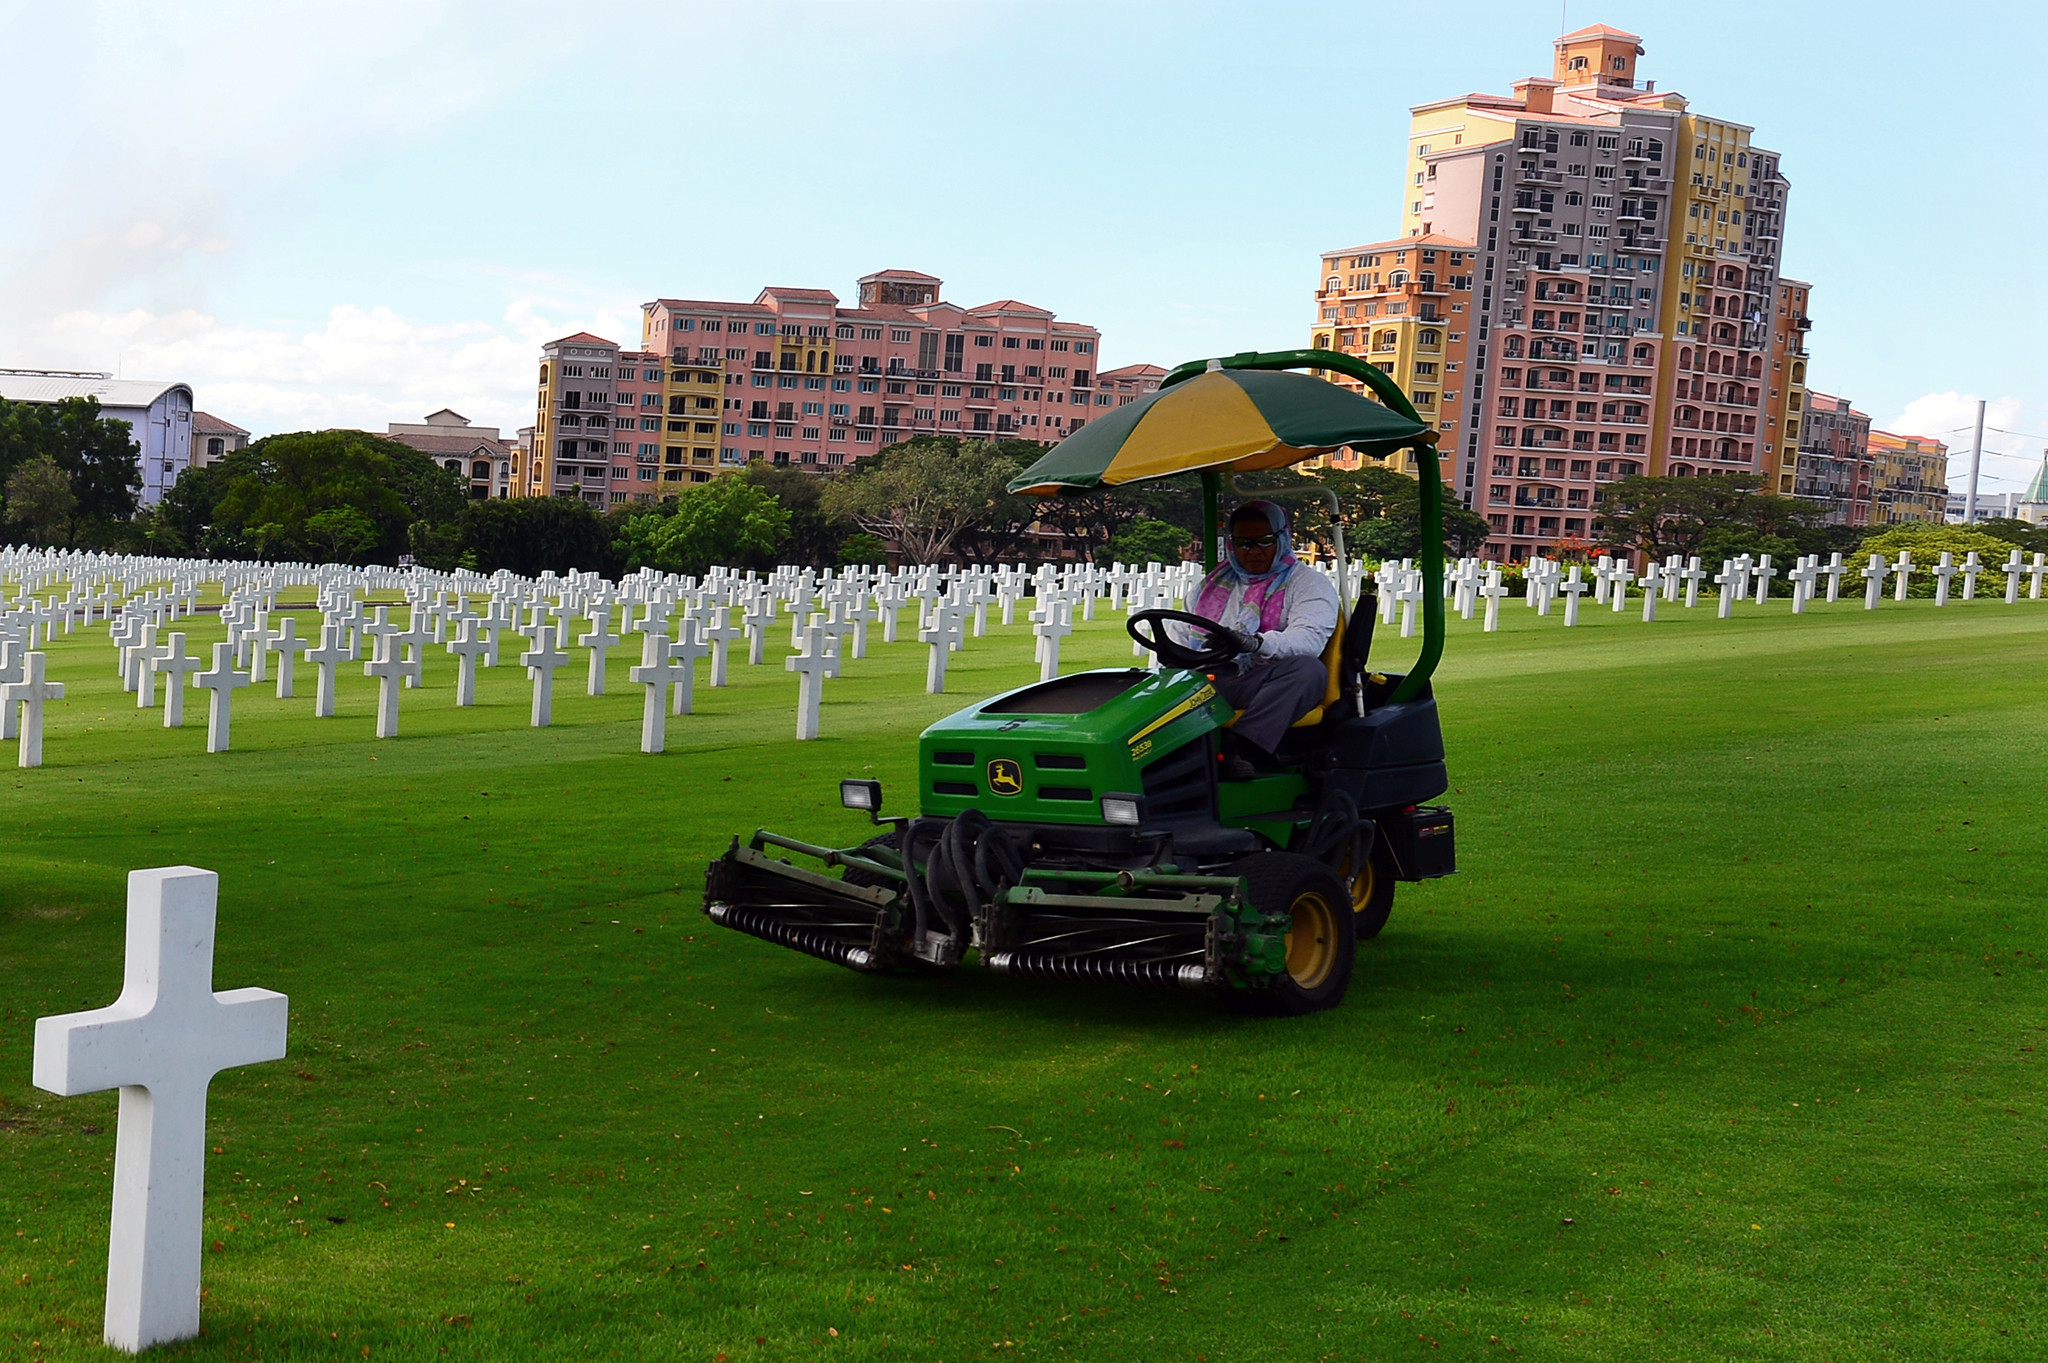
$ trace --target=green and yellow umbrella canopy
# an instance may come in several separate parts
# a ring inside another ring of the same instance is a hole
[[[1008,485],[1010,493],[1048,497],[1214,468],[1245,472],[1279,468],[1347,446],[1377,458],[1413,443],[1430,428],[1379,403],[1322,379],[1284,370],[1221,367],[1213,365],[1206,372],[1120,408],[1067,437]]]

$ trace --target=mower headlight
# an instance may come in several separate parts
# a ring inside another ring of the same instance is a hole
[[[847,779],[840,782],[841,799],[843,807],[875,814],[882,808],[882,790],[880,781],[861,779]]]
[[[1111,793],[1103,796],[1100,802],[1101,815],[1106,824],[1117,826],[1135,827],[1140,825],[1144,818],[1144,800],[1140,795]]]

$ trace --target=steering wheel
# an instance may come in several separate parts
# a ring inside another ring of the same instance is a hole
[[[1134,640],[1170,666],[1195,670],[1217,667],[1237,657],[1242,651],[1227,627],[1209,618],[1183,611],[1152,609],[1134,613],[1127,621],[1127,631]],[[1165,632],[1164,625],[1170,621],[1204,632],[1210,647],[1200,649],[1190,648],[1175,641]],[[1139,631],[1140,624],[1150,625],[1150,634]]]

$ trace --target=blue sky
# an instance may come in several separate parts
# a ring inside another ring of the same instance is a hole
[[[450,3],[29,5],[0,0],[10,48],[65,56],[14,64],[0,108],[16,142],[9,210],[0,216],[0,363],[191,380],[204,407],[256,431],[386,423],[452,404],[481,424],[527,424],[538,343],[581,327],[636,340],[639,303],[656,295],[749,298],[765,283],[829,286],[848,298],[859,274],[890,265],[929,270],[962,303],[1017,296],[1103,328],[1105,366],[1304,342],[1319,251],[1395,230],[1408,105],[1545,72],[1559,27],[1605,21],[1644,36],[1640,73],[1718,115],[1752,124],[1793,180],[1785,267],[1814,284],[1813,380],[1897,428],[1943,435],[1990,401],[1993,431],[1984,486],[2015,487],[2048,445],[2048,368],[2040,320],[2048,237],[2037,88],[2048,52],[2048,19],[2039,5],[1591,4],[1100,4],[776,3],[610,7]]]

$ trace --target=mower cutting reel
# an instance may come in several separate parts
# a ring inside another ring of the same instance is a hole
[[[1397,882],[1435,878],[1456,870],[1451,811],[1427,804],[1448,788],[1440,725],[1427,678],[1442,644],[1441,593],[1426,579],[1424,655],[1407,676],[1371,672],[1366,662],[1378,602],[1368,589],[1325,653],[1333,694],[1289,732],[1270,765],[1249,781],[1218,780],[1219,738],[1236,716],[1217,691],[1211,670],[1231,664],[1234,647],[1221,625],[1181,612],[1137,612],[1129,632],[1159,655],[1160,671],[1120,668],[1069,674],[1002,694],[934,723],[920,738],[918,816],[885,818],[878,782],[843,781],[841,802],[889,830],[848,848],[812,844],[762,829],[709,864],[705,910],[717,924],[865,973],[953,972],[967,965],[1021,979],[1202,988],[1228,994],[1245,1012],[1295,1016],[1336,1006],[1351,982],[1357,947],[1385,924]],[[1324,366],[1365,377],[1397,415],[1332,417],[1353,431],[1405,418],[1423,470],[1425,526],[1441,522],[1432,436],[1379,371],[1330,352],[1289,352],[1220,362],[1236,369]],[[1424,534],[1424,578],[1441,571],[1441,530]],[[1173,640],[1168,622],[1208,635],[1206,649]],[[1215,363],[1168,379],[1215,374]]]

